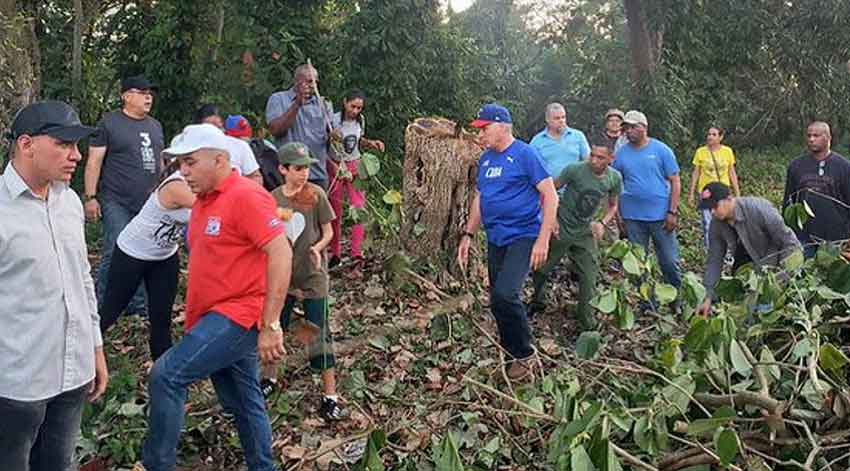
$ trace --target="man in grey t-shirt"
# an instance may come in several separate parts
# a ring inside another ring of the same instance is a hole
[[[331,119],[333,115],[331,103],[324,100],[317,92],[318,74],[313,65],[303,64],[295,69],[293,86],[288,90],[275,93],[269,97],[266,109],[266,119],[270,132],[276,139],[277,147],[290,142],[300,142],[306,145],[317,162],[310,167],[309,181],[328,190],[328,175],[326,167],[328,156],[328,142],[332,126]]]
[[[101,260],[97,276],[97,287],[98,299],[102,300],[112,251],[119,234],[127,224],[140,210],[152,190],[156,186],[162,166],[161,152],[164,147],[164,138],[161,124],[149,115],[156,87],[142,75],[122,79],[121,86],[122,108],[105,114],[98,124],[98,132],[91,140],[85,171],[85,210],[87,219],[95,221],[102,217],[102,239]],[[140,288],[126,310],[130,313],[145,313],[144,293]]]

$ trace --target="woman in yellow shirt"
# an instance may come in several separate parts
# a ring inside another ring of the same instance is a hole
[[[689,194],[689,201],[692,206],[696,206],[696,190],[702,191],[709,183],[720,182],[732,188],[736,196],[740,196],[740,189],[735,167],[735,155],[731,148],[722,144],[724,134],[722,129],[718,126],[712,126],[707,130],[706,145],[699,148],[695,153],[693,159],[693,169]],[[709,230],[712,217],[710,210],[701,210],[701,216],[704,234],[704,247],[708,250]]]

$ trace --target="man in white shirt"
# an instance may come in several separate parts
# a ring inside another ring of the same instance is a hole
[[[9,135],[12,141],[12,158],[0,180],[0,279],[0,365],[0,470],[49,471],[75,469],[74,454],[85,400],[94,401],[105,392],[108,376],[102,345],[94,286],[90,271],[85,240],[83,204],[68,185],[81,157],[76,142],[96,132],[95,128],[82,126],[75,110],[64,102],[46,101],[32,104],[19,111],[14,120]]]

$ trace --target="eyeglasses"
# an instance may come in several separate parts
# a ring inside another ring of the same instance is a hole
[[[826,162],[827,161],[823,160],[818,163],[818,176],[824,176]]]

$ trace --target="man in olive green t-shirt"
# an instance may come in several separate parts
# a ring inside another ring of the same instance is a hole
[[[618,201],[623,186],[622,177],[618,171],[609,167],[614,157],[606,146],[593,145],[588,160],[567,166],[555,181],[556,188],[565,187],[558,209],[559,235],[550,241],[549,254],[546,265],[533,274],[534,296],[529,310],[540,313],[544,308],[545,293],[544,288],[549,274],[566,254],[573,261],[579,284],[579,296],[576,314],[579,330],[591,330],[595,325],[595,320],[591,312],[590,300],[594,297],[599,268],[597,241],[603,237],[606,225],[616,216]],[[608,200],[608,207],[601,221],[593,221],[604,199]]]

